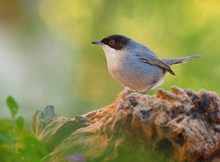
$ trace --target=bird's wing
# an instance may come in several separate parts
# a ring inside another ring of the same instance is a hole
[[[157,66],[163,69],[173,75],[175,75],[175,74],[172,70],[169,65],[162,60],[157,57],[154,53],[147,48],[146,49],[138,51],[135,52],[137,57],[139,57],[139,59],[141,62],[156,66]]]
[[[146,63],[157,66],[163,69],[173,75],[175,75],[175,74],[169,66],[170,65],[168,65],[164,62],[161,60],[156,58],[151,60],[148,60],[144,58],[140,58],[139,60],[144,63]]]

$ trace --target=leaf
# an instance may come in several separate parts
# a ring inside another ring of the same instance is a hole
[[[15,101],[13,97],[9,96],[6,101],[6,103],[11,113],[12,117],[14,117],[16,115],[19,108],[19,106],[16,101]]]
[[[16,122],[17,127],[21,130],[23,130],[24,125],[25,121],[23,117],[19,116],[16,120],[15,122]]]
[[[9,136],[5,131],[1,130],[0,131],[0,145],[3,144],[11,145],[12,143],[11,138]]]
[[[24,137],[16,135],[12,136],[11,135],[11,140],[13,143],[17,143],[23,141],[24,139]]]
[[[28,144],[32,144],[34,147],[36,151],[38,151],[42,154],[46,156],[47,154],[48,156],[48,152],[44,144],[36,138],[32,136],[28,136],[24,138],[26,139],[25,140]]]

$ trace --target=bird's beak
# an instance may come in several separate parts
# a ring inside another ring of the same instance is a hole
[[[100,41],[93,41],[90,43],[98,45],[102,45],[103,43]]]

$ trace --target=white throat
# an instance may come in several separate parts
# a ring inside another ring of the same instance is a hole
[[[108,46],[108,45],[103,44],[102,46],[101,44],[102,49],[103,49],[107,60],[108,68],[111,69],[118,66],[119,65],[119,61],[121,61],[121,59],[123,56],[123,54],[121,50],[117,50]]]
[[[116,59],[114,58],[118,56],[117,55],[118,51],[112,48],[107,45],[103,44],[102,46],[101,44],[102,49],[103,49],[107,59],[109,60],[107,61],[111,61],[108,59]]]

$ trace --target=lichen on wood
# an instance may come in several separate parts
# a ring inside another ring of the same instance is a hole
[[[33,117],[33,124],[36,137],[43,141],[50,152],[49,156],[45,158],[48,161],[80,161],[78,162],[91,161],[109,162],[118,161],[136,161],[140,162],[149,161],[190,161],[194,162],[201,161],[219,161],[218,156],[220,153],[220,100],[217,94],[213,92],[208,92],[202,89],[198,92],[188,89],[183,90],[177,87],[172,87],[170,92],[161,89],[154,95],[145,95],[131,91],[126,89],[120,93],[114,102],[108,106],[73,118],[67,118],[61,115],[55,114],[51,106],[42,111],[37,111]]]

